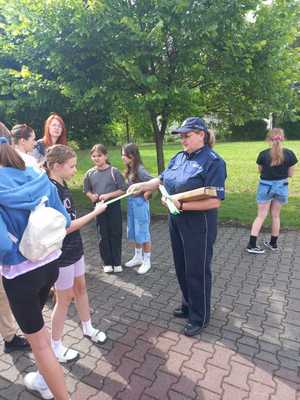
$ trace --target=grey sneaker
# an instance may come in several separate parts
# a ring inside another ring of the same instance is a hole
[[[265,253],[265,250],[262,248],[258,246],[254,247],[247,247],[246,250],[248,253],[257,254],[261,254]]]
[[[277,246],[275,247],[270,244],[270,242],[265,241],[264,244],[264,246],[272,251],[276,252],[280,250],[279,249]]]

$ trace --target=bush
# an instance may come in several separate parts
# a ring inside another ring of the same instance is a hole
[[[247,121],[245,124],[240,126],[236,126],[232,125],[230,128],[231,133],[230,138],[232,140],[238,141],[239,140],[264,140],[267,132],[267,123],[263,120],[250,120],[252,121]]]
[[[285,134],[288,140],[289,139],[300,139],[300,121],[285,121],[280,124],[280,127],[284,129]]]

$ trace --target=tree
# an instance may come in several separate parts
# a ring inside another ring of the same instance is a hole
[[[107,50],[112,61],[114,84],[119,86],[126,96],[136,99],[150,116],[157,150],[158,171],[164,169],[163,152],[163,141],[168,123],[174,119],[178,120],[190,114],[212,114],[232,122],[241,122],[256,117],[261,117],[278,108],[291,96],[288,73],[292,70],[294,59],[288,46],[295,38],[298,6],[297,1],[274,1],[272,6],[265,6],[262,1],[219,0],[213,1],[159,0],[132,1],[106,0],[103,13],[106,26]],[[255,10],[256,18],[251,21],[247,18],[248,13]]]
[[[299,69],[299,62],[295,62],[296,50],[292,45],[297,33],[299,10],[299,2],[295,0],[274,0],[270,6],[261,0],[94,0],[87,1],[77,0],[45,0],[38,2],[34,0],[0,0],[2,15],[0,23],[0,106],[4,105],[6,114],[16,114],[15,107],[8,111],[10,102],[19,110],[29,110],[32,105],[38,110],[48,104],[57,105],[72,117],[73,125],[81,125],[83,131],[105,132],[102,126],[118,119],[132,127],[134,122],[142,120],[146,127],[150,124],[156,142],[158,172],[164,168],[163,142],[169,124],[175,120],[179,121],[191,114],[204,115],[212,114],[231,124],[240,124],[248,120],[264,117],[271,111],[278,112],[288,108],[293,94],[292,84]],[[253,19],[248,18],[250,12]]]

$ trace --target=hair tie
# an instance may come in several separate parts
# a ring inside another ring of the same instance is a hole
[[[281,135],[275,135],[271,137],[271,140],[274,141],[283,141],[283,136]]]
[[[7,138],[3,136],[1,136],[0,139],[0,144],[9,144],[9,142]]]

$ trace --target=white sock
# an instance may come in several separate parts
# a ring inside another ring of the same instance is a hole
[[[38,384],[39,385],[44,387],[48,387],[47,383],[46,382],[43,377],[39,371],[37,371],[36,376],[36,380]]]
[[[57,350],[59,350],[63,345],[62,346],[62,341],[60,340],[54,340],[52,339],[51,341],[52,347],[54,351]]]
[[[81,321],[83,333],[85,335],[92,336],[93,334],[96,330],[92,325],[91,320],[91,319],[87,321]]]
[[[142,248],[135,248],[135,257],[140,258],[142,258]]]
[[[144,262],[148,263],[149,262],[150,264],[151,252],[144,252],[143,259]]]

